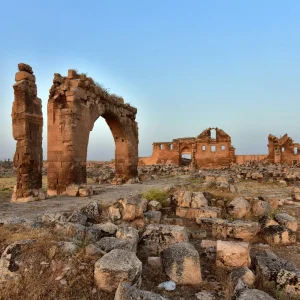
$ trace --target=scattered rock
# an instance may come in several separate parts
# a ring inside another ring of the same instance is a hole
[[[169,278],[175,282],[180,285],[196,285],[201,283],[202,279],[200,265],[200,260],[198,251],[189,243],[184,242],[182,243],[177,243],[164,250],[162,253],[162,258],[165,271]]]
[[[126,282],[139,286],[141,281],[142,263],[136,256],[133,252],[125,251],[126,250],[115,249],[105,255],[101,258],[95,263],[94,274],[95,282],[99,290],[102,290],[108,292],[112,292],[116,291],[120,282]]]

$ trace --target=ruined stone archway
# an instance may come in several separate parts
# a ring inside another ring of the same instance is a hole
[[[103,117],[110,128],[115,142],[115,183],[121,183],[137,176],[138,152],[138,129],[137,122],[135,121],[137,109],[125,103],[122,98],[110,94],[99,85],[95,84],[91,78],[88,78],[84,75],[79,75],[73,70],[69,70],[67,78],[55,73],[48,101],[48,194],[64,193],[67,187],[72,184],[79,184],[86,183],[86,164],[87,150],[90,131],[92,130],[95,122],[99,117]]]
[[[183,166],[187,166],[192,164],[193,159],[193,155],[192,150],[189,146],[185,145],[181,147],[180,154],[180,165]]]

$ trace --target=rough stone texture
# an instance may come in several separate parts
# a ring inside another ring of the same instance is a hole
[[[246,290],[242,291],[240,295],[236,298],[233,300],[275,300],[275,299],[266,293],[262,291],[255,289],[244,289]]]
[[[233,242],[217,240],[217,256],[216,263],[217,267],[227,268],[230,269],[242,267],[247,267],[251,264],[249,243],[239,242]]]
[[[48,189],[53,194],[61,194],[65,192],[67,187],[72,184],[81,184],[86,183],[86,162],[88,141],[90,132],[93,128],[95,122],[99,117],[103,117],[109,126],[115,141],[115,178],[113,182],[117,184],[127,181],[138,176],[137,168],[138,160],[138,129],[137,122],[135,121],[137,109],[125,103],[123,99],[114,95],[110,95],[105,89],[95,84],[91,78],[78,74],[73,70],[68,70],[68,77],[64,77],[59,74],[54,74],[53,84],[51,88],[48,103]]]
[[[265,251],[256,255],[253,260],[257,277],[257,282],[258,288],[263,288],[266,286],[270,286],[270,283],[277,285],[287,293],[294,294],[300,294],[300,270],[297,270],[294,264],[275,255],[272,251],[268,250],[263,250]]]
[[[139,234],[137,230],[135,228],[124,225],[120,225],[116,233],[116,237],[125,240],[131,244],[131,251],[136,252],[137,250],[137,246],[139,239]]]
[[[196,218],[196,223],[200,225],[202,230],[207,230],[213,237],[225,239],[229,237],[232,238],[241,239],[245,241],[250,241],[259,233],[260,229],[260,223],[256,222],[237,220],[232,222],[226,220],[215,218]]]
[[[18,266],[15,261],[16,260],[16,256],[20,253],[21,249],[21,246],[35,242],[35,240],[22,240],[14,243],[6,247],[1,256],[0,261],[0,283],[12,280],[15,280],[20,278],[20,274],[16,273],[17,269],[18,271]]]
[[[142,264],[140,260],[138,259],[134,253],[125,250],[115,249],[105,255],[95,263],[94,276],[95,282],[99,290],[102,290],[108,292],[112,292],[116,291],[120,282],[128,282],[134,285],[135,284],[139,285],[141,281]]]
[[[270,204],[266,201],[258,200],[254,200],[252,203],[252,208],[251,206],[252,212],[252,214],[255,216],[263,216],[268,214],[272,212],[272,208]]]
[[[292,164],[297,163],[300,161],[300,146],[298,143],[294,143],[293,139],[291,138],[286,134],[281,137],[282,138],[278,138],[275,136],[270,134],[268,137],[268,153],[269,151],[268,157],[268,161],[271,163],[286,163],[290,165],[294,165]]]
[[[201,283],[202,279],[201,274],[199,253],[194,247],[194,246],[188,243],[177,243],[164,250],[162,253],[162,258],[165,271],[169,278],[175,282],[179,285],[196,285]]]
[[[287,228],[288,227],[277,225],[271,225],[261,230],[261,234],[264,240],[270,245],[276,245],[281,244],[285,245],[288,244],[292,244],[296,242],[296,233]]]
[[[133,248],[133,245],[130,240],[123,239],[114,237],[104,237],[97,242],[97,246],[102,250],[106,252],[109,252],[115,249],[119,249],[126,250],[131,252],[135,252],[136,250],[134,246]]]
[[[226,299],[230,299],[235,297],[240,294],[241,289],[253,287],[255,282],[255,276],[253,272],[248,268],[246,267],[242,267],[244,268],[239,268],[232,271],[229,276],[228,278],[228,282],[226,291],[226,295],[227,295]]]
[[[114,300],[139,300],[137,299],[144,300],[167,300],[167,298],[165,298],[157,294],[139,289],[127,283],[121,282],[119,285],[117,290],[115,296]]]
[[[118,201],[121,205],[120,210],[122,217],[123,221],[131,221],[138,218],[143,218],[143,214],[147,209],[148,201],[144,199],[140,199],[137,195],[137,197],[130,197],[127,199],[121,199]]]
[[[235,218],[241,219],[242,218],[246,217],[249,213],[251,209],[251,206],[247,200],[246,200],[242,197],[236,197],[228,204],[227,209],[229,214]]]
[[[159,225],[149,224],[146,228],[141,238],[140,244],[148,254],[157,255],[163,250],[167,248],[172,244],[184,242],[188,242],[188,234],[185,228],[181,226],[173,225]]]
[[[274,219],[275,219],[279,224],[284,226],[295,232],[297,231],[297,222],[296,218],[293,217],[285,213],[279,213],[281,214],[277,214]]]
[[[12,110],[12,120],[13,138],[17,141],[16,150],[14,157],[14,166],[16,167],[17,179],[17,183],[12,197],[12,201],[25,202],[44,199],[41,189],[42,187],[42,168],[43,164],[42,139],[43,124],[42,107],[41,99],[37,98],[37,87],[35,83],[35,77],[30,66],[22,63],[18,65],[19,71],[16,75],[16,82],[13,86],[14,90],[14,100]]]
[[[282,269],[278,274],[277,276],[276,283],[288,294],[296,295],[300,296],[300,270],[289,271],[287,270]]]

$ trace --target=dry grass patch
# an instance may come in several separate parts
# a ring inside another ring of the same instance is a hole
[[[21,276],[18,281],[13,281],[0,285],[0,300],[24,300],[61,299],[72,300],[83,299],[93,299],[110,300],[114,299],[114,295],[106,294],[95,290],[94,279],[93,275],[95,262],[99,257],[93,258],[86,256],[83,246],[74,254],[68,254],[62,251],[57,245],[58,241],[67,241],[67,239],[48,228],[33,229],[21,226],[2,226],[0,229],[0,245],[1,253],[10,244],[18,240],[31,239],[37,240],[36,242],[21,246],[21,250],[16,259],[19,266],[18,272]]]

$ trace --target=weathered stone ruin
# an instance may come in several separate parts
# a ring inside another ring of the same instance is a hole
[[[269,151],[268,157],[268,161],[271,163],[285,163],[291,165],[297,164],[300,160],[300,144],[298,143],[294,143],[293,139],[291,138],[286,134],[279,138],[275,137],[275,136],[270,134],[268,137],[268,153]]]
[[[64,193],[69,185],[75,184],[79,185],[86,182],[86,162],[89,134],[93,127],[95,122],[99,117],[103,117],[106,121],[113,135],[116,147],[115,152],[115,174],[114,183],[121,183],[137,177],[138,151],[138,129],[137,122],[135,121],[137,109],[125,103],[123,99],[114,95],[110,95],[107,91],[100,86],[95,84],[92,78],[77,74],[74,70],[68,70],[68,77],[64,77],[59,74],[55,74],[50,92],[48,104],[48,193],[52,195]]]
[[[198,169],[201,168],[228,167],[233,162],[235,162],[235,149],[231,144],[231,137],[221,129],[217,128],[208,128],[201,133],[198,137],[182,138],[175,139],[171,142],[153,143],[153,152],[151,157],[147,158],[143,158],[139,161],[141,165],[160,164],[173,164],[182,165],[183,163],[180,157],[184,154],[191,154],[191,166]],[[215,139],[212,137],[211,131],[215,129],[216,135]]]
[[[170,164],[174,164],[180,166],[189,165],[192,169],[216,168],[229,167],[232,163],[241,164],[252,162],[284,163],[290,165],[296,165],[300,160],[300,143],[295,143],[286,133],[283,137],[278,138],[270,134],[268,138],[268,154],[235,155],[235,149],[231,144],[231,137],[221,129],[217,128],[208,128],[201,133],[197,138],[191,137],[174,139],[172,142],[157,142],[153,143],[153,151],[151,156],[140,158],[139,165]],[[183,154],[190,154],[191,160],[186,160],[182,159]],[[215,138],[212,137],[212,130],[215,130],[216,134]]]
[[[35,83],[35,78],[31,66],[21,63],[18,66],[19,70],[16,74],[15,78],[16,82],[13,87],[14,89],[14,99],[12,111],[12,118],[13,138],[17,141],[16,150],[14,157],[14,165],[16,168],[17,181],[11,201],[26,202],[44,198],[42,191],[42,166],[43,162],[42,143],[43,120],[41,99],[37,98],[37,87]]]

